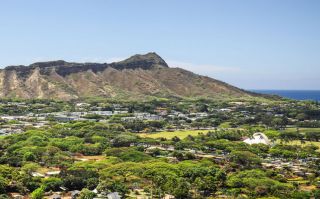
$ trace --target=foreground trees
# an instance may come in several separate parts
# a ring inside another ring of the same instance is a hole
[[[164,194],[170,194],[176,196],[176,198],[188,198],[193,195],[192,190],[196,190],[200,195],[207,196],[214,193],[219,187],[223,186],[226,178],[226,176],[224,172],[209,162],[204,163],[202,164],[212,165],[208,167],[199,165],[195,162],[188,161],[184,161],[176,165],[161,161],[154,161],[156,162],[140,163],[121,163],[102,170],[101,175],[101,182],[98,187],[104,190],[113,190],[125,193],[129,188],[131,189],[136,186],[141,187],[148,187],[150,194],[156,194],[160,196],[164,196]]]
[[[289,160],[304,159],[315,159],[319,156],[318,147],[313,145],[301,146],[292,146],[285,143],[272,146],[258,144],[250,146],[242,141],[243,137],[252,135],[254,128],[231,130],[227,129],[212,131],[207,134],[201,132],[196,136],[188,136],[183,139],[176,136],[171,139],[162,138],[156,139],[139,137],[137,134],[126,132],[121,125],[112,125],[90,122],[74,122],[70,123],[54,125],[48,129],[32,130],[23,133],[0,138],[0,194],[5,194],[9,192],[17,192],[25,195],[29,193],[31,198],[42,198],[44,192],[61,191],[61,187],[68,190],[81,190],[80,198],[92,198],[96,196],[91,191],[95,189],[101,192],[119,192],[123,197],[142,189],[144,194],[155,197],[162,197],[169,194],[181,199],[194,198],[213,198],[220,194],[232,197],[244,196],[254,198],[264,197],[297,198],[314,193],[306,193],[298,190],[299,185],[295,186],[286,179],[291,171],[281,171],[263,169],[261,164],[266,157]],[[268,130],[270,137],[275,140],[281,138],[291,140],[301,136]],[[314,185],[318,178],[317,172],[305,180]],[[47,170],[61,171],[53,176],[42,177]],[[319,170],[319,162],[315,161],[310,167],[315,171]],[[315,140],[317,135],[311,133],[302,135]]]
[[[236,165],[242,169],[251,169],[256,168],[261,166],[261,159],[255,154],[248,151],[232,151],[229,157],[231,162],[235,163]]]
[[[259,170],[249,170],[247,171],[241,171],[230,175],[226,183],[230,188],[229,192],[236,195],[242,193],[249,195],[254,198],[261,197],[269,195],[285,196],[291,191],[295,189],[292,185],[280,182],[272,179],[267,176],[266,172]]]

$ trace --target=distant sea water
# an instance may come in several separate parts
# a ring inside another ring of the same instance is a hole
[[[279,96],[291,99],[300,100],[307,100],[320,101],[320,90],[250,90],[257,93],[268,94],[279,95]]]

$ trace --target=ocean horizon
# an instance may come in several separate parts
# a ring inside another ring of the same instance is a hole
[[[249,90],[257,93],[277,95],[282,97],[297,100],[305,100],[320,101],[320,90],[282,90],[260,89],[262,90],[255,89],[251,89]]]

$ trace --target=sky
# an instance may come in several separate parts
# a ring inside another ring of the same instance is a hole
[[[320,0],[160,0],[27,0],[0,0],[0,68],[10,65],[27,65],[38,61],[61,60],[80,62],[109,62],[121,60],[135,54],[143,54],[149,52],[156,52],[172,67],[184,68],[195,73],[215,78],[245,89],[287,89],[320,90]]]

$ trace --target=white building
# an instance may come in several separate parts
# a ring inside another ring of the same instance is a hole
[[[252,137],[253,138],[248,138],[244,140],[244,142],[251,145],[252,144],[261,144],[270,145],[271,143],[271,142],[265,134],[258,132],[260,133],[254,133]]]

